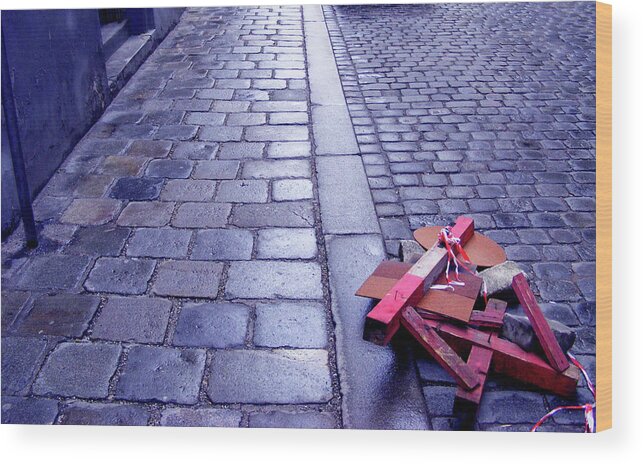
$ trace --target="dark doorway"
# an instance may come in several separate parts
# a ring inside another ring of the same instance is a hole
[[[125,9],[99,9],[99,17],[101,25],[104,25],[110,23],[123,21],[125,18]]]

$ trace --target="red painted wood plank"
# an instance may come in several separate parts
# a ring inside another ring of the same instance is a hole
[[[457,238],[459,238],[463,246],[474,234],[474,223],[473,219],[466,217],[461,216],[457,218],[456,222],[452,228],[451,233]]]
[[[461,408],[466,403],[466,408],[475,413],[480,402],[484,387],[490,367],[493,355],[493,350],[473,345],[466,363],[478,374],[479,385],[475,388],[469,391],[463,389],[458,387],[456,391],[456,401]],[[481,312],[482,315],[489,314],[498,315],[502,318],[506,310],[507,303],[503,301],[495,299],[489,299],[485,307],[485,310]],[[498,330],[491,331],[491,339],[497,338]]]
[[[502,328],[504,315],[504,311],[492,311],[478,312],[474,311],[475,317],[472,316],[471,324],[476,326],[481,327],[498,330]]]
[[[472,262],[478,266],[489,267],[505,262],[507,259],[504,249],[494,241],[477,232],[471,237],[463,247]],[[417,242],[426,249],[431,248],[438,239],[438,235],[442,227],[439,226],[423,227],[414,231],[413,235]]]
[[[399,324],[399,320],[402,309],[409,305],[413,306],[421,299],[439,275],[446,268],[447,254],[444,248],[436,246],[425,253],[411,268],[387,293],[382,300],[367,314],[364,330],[364,339],[383,345],[387,344],[395,333]],[[473,235],[473,220],[465,217],[459,217],[456,221],[453,234],[464,243]]]
[[[535,334],[540,343],[546,358],[557,371],[561,372],[568,368],[570,364],[557,341],[540,308],[525,276],[522,272],[514,277],[512,283],[512,287],[531,323]]]
[[[456,350],[474,345],[493,350],[492,367],[493,371],[513,378],[519,381],[565,397],[574,397],[576,389],[579,378],[579,370],[573,365],[563,372],[558,372],[536,354],[524,351],[517,345],[507,340],[492,336],[492,334],[469,327],[460,327],[452,324],[428,320],[424,320],[425,325],[434,328],[439,335]]]
[[[494,311],[489,313],[480,311],[473,310],[468,323],[470,325],[487,329],[501,329],[503,322],[504,313]],[[420,314],[423,319],[436,321],[449,322],[451,321],[447,318],[438,314],[424,310],[419,305],[415,308],[419,315]]]
[[[469,367],[447,343],[443,341],[432,328],[426,326],[421,318],[413,308],[406,306],[402,312],[401,323],[425,349],[456,381],[459,387],[468,390],[475,388],[479,383],[476,373]]]
[[[573,398],[576,393],[576,389],[580,376],[579,370],[573,364],[563,372],[558,372],[538,356],[532,353],[525,352],[518,346],[504,339],[496,338],[493,344],[494,355],[492,361],[492,367],[493,371],[518,380],[524,383],[532,385],[547,391],[564,397]]]

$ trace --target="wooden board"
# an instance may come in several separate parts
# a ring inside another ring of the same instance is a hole
[[[505,262],[507,259],[504,249],[494,241],[477,232],[475,232],[469,241],[462,246],[473,263],[482,267],[490,267]],[[436,242],[442,227],[440,226],[434,226],[417,229],[413,234],[416,241],[426,249],[430,249]]]
[[[478,311],[474,310],[471,314],[468,324],[479,328],[491,329],[498,330],[502,328],[504,313],[502,312],[498,312]],[[426,311],[416,306],[416,311],[423,319],[446,322],[450,322],[453,321],[441,315]]]
[[[570,364],[566,356],[563,352],[543,314],[539,306],[524,274],[520,273],[513,278],[512,283],[512,287],[516,294],[531,324],[535,334],[540,344],[547,359],[554,368],[560,372],[566,370]]]
[[[478,376],[474,370],[464,362],[454,350],[443,340],[438,335],[433,329],[425,325],[423,320],[412,307],[407,306],[403,309],[402,314],[401,323],[409,332],[436,361],[453,377],[460,388],[466,391],[472,390],[479,385]]]
[[[471,349],[467,362],[467,366],[471,368],[477,377],[479,384],[474,388],[469,391],[458,386],[456,393],[456,402],[460,403],[465,402],[475,406],[479,406],[487,376],[490,369],[493,354],[492,350],[474,345]]]
[[[372,310],[367,314],[364,329],[364,339],[381,345],[386,345],[398,329],[400,316],[403,308],[407,306],[415,306],[427,292],[429,288],[446,268],[447,262],[447,254],[446,249],[436,245],[425,253],[395,284]],[[461,216],[457,219],[452,231],[453,235],[458,238],[464,243],[473,235],[474,224],[472,219]]]
[[[456,404],[460,407],[464,407],[475,414],[480,403],[488,373],[490,369],[493,353],[491,349],[478,346],[472,346],[467,362],[467,365],[472,368],[478,377],[479,385],[471,390],[466,390],[458,387],[456,391]],[[507,306],[506,302],[495,299],[489,299],[482,314],[488,313],[493,315],[503,317]],[[498,334],[498,329],[489,332],[491,338],[497,338]]]
[[[460,280],[464,282],[465,286],[453,286],[454,291],[446,290],[435,290],[429,291],[413,306],[424,310],[465,322],[469,321],[482,284],[482,278],[465,272],[460,275]],[[411,268],[411,264],[394,261],[383,261],[356,292],[357,296],[367,297],[381,300],[393,287]],[[446,284],[446,278],[443,273],[435,280],[434,284]],[[450,277],[455,278],[453,272]]]

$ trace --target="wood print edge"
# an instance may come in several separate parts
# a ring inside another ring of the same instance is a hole
[[[611,428],[612,424],[612,65],[612,7],[608,4],[596,2],[596,197],[596,326],[596,379],[597,403],[596,414],[597,432]]]

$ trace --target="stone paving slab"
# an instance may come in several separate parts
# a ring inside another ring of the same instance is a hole
[[[308,259],[315,258],[317,254],[317,248],[315,232],[313,228],[271,228],[259,230],[257,241],[257,259]]]
[[[16,394],[23,393],[27,390],[47,352],[47,341],[44,337],[36,338],[30,338],[2,336],[2,371],[3,375],[2,390],[3,396],[6,394]]]
[[[35,299],[31,309],[16,325],[16,332],[22,334],[81,337],[87,328],[99,305],[100,299],[94,296],[69,294],[52,294],[41,296]]]
[[[84,284],[85,289],[91,292],[107,292],[125,294],[142,294],[146,291],[149,279],[151,278],[155,265],[155,261],[153,260],[134,258],[99,258],[96,262],[93,268]]]
[[[287,302],[258,304],[256,308],[256,318],[254,328],[254,342],[256,346],[275,348],[326,348],[328,344],[326,329],[326,315],[323,306],[316,303],[299,302],[293,303]]]
[[[317,429],[330,429],[335,428],[335,420],[331,414],[321,412],[293,412],[271,411],[263,413],[252,413],[249,417],[249,427],[256,428],[294,428]]]
[[[310,178],[310,164],[308,160],[263,160],[261,161],[251,161],[244,163],[243,178],[251,179],[255,178],[260,179],[283,178],[287,177],[294,178]]]
[[[318,299],[323,298],[321,279],[321,269],[317,263],[288,262],[274,261],[241,261],[232,263],[228,272],[228,280],[226,286],[226,297],[231,298],[247,298],[261,299],[265,298]]]
[[[185,202],[178,207],[175,215],[171,222],[172,227],[197,229],[208,228],[215,228],[225,226],[231,211],[231,204],[222,203]]]
[[[344,105],[325,105],[313,107],[312,112],[314,135],[317,145],[316,154],[335,155],[351,155],[359,153],[359,148],[352,129],[352,124],[347,110]],[[351,130],[343,130],[347,127],[351,128]]]
[[[146,177],[141,178],[133,177],[123,177],[116,181],[109,194],[111,198],[133,201],[137,200],[141,201],[148,200],[153,200],[158,198],[163,183],[163,179],[155,177]]]
[[[174,203],[168,202],[130,202],[121,212],[116,223],[121,226],[156,227],[167,225],[171,218],[174,207]]]
[[[212,260],[216,261],[229,260],[249,260],[252,254],[254,238],[251,232],[247,230],[227,229],[198,230],[195,237],[191,258],[199,260]]]
[[[139,229],[135,229],[129,241],[126,252],[127,256],[158,258],[183,258],[187,256],[189,243],[192,235],[191,231],[183,230],[177,230],[169,228],[143,228]]]
[[[343,426],[349,428],[388,429],[429,429],[422,394],[412,358],[404,349],[393,350],[389,347],[381,347],[365,341],[354,334],[363,334],[363,320],[370,306],[367,301],[353,295],[356,289],[385,256],[381,237],[377,235],[339,236],[329,237],[326,242],[329,266],[331,294],[331,305],[336,326],[336,336],[338,348],[338,365],[343,394]]]
[[[213,198],[216,188],[217,183],[215,181],[203,180],[186,180],[179,179],[175,180],[169,180],[165,185],[161,193],[160,199],[165,202],[182,201],[209,201]]]
[[[82,256],[54,255],[44,255],[36,257],[20,269],[12,283],[8,283],[8,287],[14,285],[19,288],[30,289],[41,289],[45,290],[50,289],[68,290],[77,286],[81,277],[89,264],[89,258]]]
[[[311,157],[311,146],[309,142],[271,142],[267,148],[267,154],[268,158],[292,158]]]
[[[236,206],[233,211],[230,222],[239,227],[311,227],[314,223],[314,218],[311,203],[303,201],[293,201],[291,202],[283,202],[271,204],[247,204]]]
[[[75,401],[66,405],[59,416],[58,423],[65,425],[119,425],[124,426],[147,425],[150,417],[150,413],[140,406],[128,404],[112,404],[86,403],[79,401]]]
[[[215,351],[210,369],[210,379],[207,390],[209,398],[215,403],[287,404],[310,403],[324,403],[332,398],[332,393],[327,352],[322,350],[292,350],[258,351],[258,350]]]
[[[128,342],[151,343],[161,343],[164,338],[172,306],[171,302],[163,299],[142,297],[110,297],[102,309],[93,327],[91,337],[98,339]]]
[[[77,199],[73,200],[70,206],[65,211],[60,222],[81,225],[100,225],[109,222],[120,209],[121,203],[115,200],[98,198],[100,199]]]
[[[259,180],[229,180],[227,181],[221,181],[216,197],[216,201],[235,203],[264,203],[268,201],[268,193],[269,185],[267,181]]]
[[[181,427],[239,427],[242,415],[241,411],[232,409],[212,408],[201,408],[197,409],[185,408],[176,408],[170,407],[163,410],[160,421],[160,425],[164,426]]]
[[[67,252],[71,254],[79,254],[99,256],[118,256],[123,249],[130,231],[127,227],[115,227],[111,225],[91,227],[81,227],[74,235],[71,242],[67,248]]]
[[[99,343],[61,343],[48,357],[33,386],[34,393],[41,395],[52,395],[85,398],[106,398],[108,394],[109,382],[116,369],[121,350],[118,345]]]
[[[16,291],[2,291],[1,302],[1,312],[2,336],[4,337],[13,322],[21,311],[26,305],[30,296],[30,292]]]
[[[277,180],[272,183],[272,199],[275,201],[293,201],[313,198],[313,185],[311,181],[307,179],[284,179],[280,180]]]
[[[330,156],[317,159],[317,168],[319,197],[322,219],[322,226],[325,234],[358,234],[379,233],[379,227],[363,166],[359,157],[341,156],[343,157]]]
[[[1,399],[2,403],[2,415],[1,413],[2,424],[37,424],[44,425],[52,424],[55,420],[58,414],[58,404],[56,400],[52,399],[8,396],[3,394]]]
[[[173,338],[173,343],[178,346],[183,346],[217,348],[227,348],[242,347],[245,342],[250,314],[250,309],[246,305],[224,303],[214,304],[210,303],[198,304],[189,303],[184,305],[179,316]]]
[[[195,298],[193,297],[213,298],[217,298],[219,282],[223,268],[222,264],[199,261],[167,261],[159,265],[157,278],[153,285],[152,292],[156,295]]]

